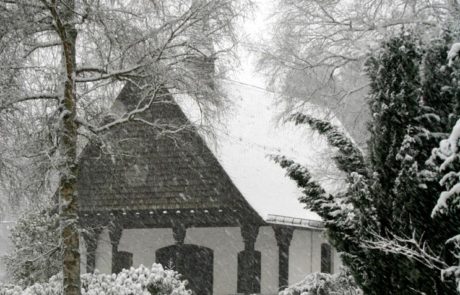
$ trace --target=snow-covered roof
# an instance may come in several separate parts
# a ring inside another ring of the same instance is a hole
[[[281,225],[285,225],[305,228],[316,229],[324,229],[324,224],[322,221],[312,220],[300,218],[296,218],[285,216],[275,215],[269,214],[267,217],[266,222],[270,224]]]
[[[286,171],[268,157],[272,155],[284,155],[310,167],[325,147],[325,142],[318,139],[307,127],[299,126],[289,123],[278,123],[280,109],[276,107],[274,94],[259,88],[233,82],[225,85],[226,93],[234,105],[222,121],[221,127],[215,127],[215,138],[206,140],[226,172],[248,202],[266,221],[276,215],[304,219],[298,225],[307,225],[309,220],[318,221],[322,219],[315,213],[306,209],[298,200],[302,193],[294,181],[286,176]],[[175,98],[192,122],[199,120],[196,109],[183,97]]]
[[[142,115],[146,121],[170,124],[174,121],[184,127],[191,122],[199,128],[181,129],[174,137],[159,135],[158,130],[144,123],[136,121],[120,125],[107,134],[105,141],[109,153],[90,143],[84,150],[80,159],[81,173],[77,182],[80,198],[80,210],[82,214],[104,212],[130,212],[136,214],[163,214],[169,210],[194,213],[202,211],[206,214],[210,208],[220,216],[220,212],[234,212],[234,215],[249,214],[258,220],[262,219],[279,223],[281,219],[272,216],[285,216],[298,226],[320,228],[309,221],[321,221],[317,214],[306,209],[298,200],[302,193],[293,180],[286,176],[286,172],[268,156],[273,155],[283,155],[310,168],[329,166],[331,161],[322,161],[326,144],[306,126],[296,126],[292,123],[278,123],[277,118],[281,108],[275,106],[275,95],[264,90],[239,83],[226,83],[224,87],[232,104],[218,123],[213,124],[213,136],[208,138],[205,134],[198,135],[196,131],[200,132],[199,124],[202,120],[200,109],[190,97],[182,95],[168,98],[163,102],[154,104]],[[141,98],[139,89],[133,84],[126,84],[113,105],[122,106],[125,111],[135,108]],[[307,111],[313,114],[322,112],[312,105]],[[331,173],[322,173],[330,178]]]

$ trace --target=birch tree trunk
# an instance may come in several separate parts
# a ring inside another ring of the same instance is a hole
[[[0,0],[0,48],[0,119],[7,112],[19,122],[29,122],[25,114],[31,114],[46,129],[38,139],[25,137],[27,142],[35,142],[31,158],[43,154],[43,161],[37,161],[36,167],[46,167],[52,176],[59,171],[58,193],[59,197],[60,247],[62,252],[63,294],[80,294],[80,267],[77,177],[78,171],[77,151],[85,141],[77,141],[78,133],[97,142],[102,141],[101,135],[110,129],[130,121],[140,121],[154,128],[166,132],[179,127],[149,122],[140,117],[161,96],[157,90],[166,87],[178,94],[188,94],[194,99],[207,116],[218,115],[226,96],[214,86],[214,59],[221,56],[233,60],[232,48],[237,41],[234,25],[251,5],[250,0],[164,0],[160,1],[36,0]],[[123,114],[118,114],[115,120],[101,126],[103,111],[122,84],[141,80],[145,103]],[[55,193],[55,184],[52,180],[48,189],[35,183],[47,183],[52,178],[39,173],[27,178],[33,185],[33,198],[40,193],[46,195]],[[17,158],[18,167],[26,167],[30,170],[41,171],[31,165],[31,161],[23,160],[22,150],[16,151],[18,137],[12,133],[8,140],[0,140],[0,149],[3,142],[12,142],[11,157]],[[219,68],[218,75],[224,77],[226,66]],[[214,40],[222,45],[214,50]],[[30,123],[30,130],[39,124]],[[22,183],[16,189],[23,191]],[[0,172],[0,184],[4,177]]]
[[[76,181],[78,170],[78,166],[76,162],[77,148],[77,126],[75,121],[76,115],[76,92],[75,88],[76,66],[76,46],[77,32],[74,21],[75,0],[65,0],[60,8],[61,15],[55,7],[51,9],[56,22],[56,27],[63,46],[64,88],[64,94],[60,101],[59,109],[60,117],[60,154],[62,158],[60,170],[59,196],[60,212],[61,245],[63,269],[63,295],[80,295],[80,263],[79,242],[78,219],[78,207],[76,185]]]

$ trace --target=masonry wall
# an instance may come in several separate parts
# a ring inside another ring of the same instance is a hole
[[[214,295],[222,295],[235,294],[237,289],[237,255],[244,247],[239,227],[222,227],[218,228],[187,228],[185,243],[208,247],[214,251],[214,277],[213,288]],[[290,248],[289,271],[289,284],[293,284],[303,279],[307,274],[320,271],[321,261],[320,253],[321,243],[325,242],[321,231],[302,230],[298,229],[294,231]],[[141,264],[148,266],[155,262],[155,252],[160,248],[174,244],[172,229],[131,229],[123,230],[118,250],[133,252],[133,266],[135,267]],[[261,294],[277,294],[278,284],[278,248],[273,229],[269,226],[260,228],[255,248],[262,254]],[[111,273],[111,246],[108,231],[104,230],[99,238],[96,253],[96,267],[100,272]],[[337,272],[340,264],[338,255],[333,250],[333,271]]]

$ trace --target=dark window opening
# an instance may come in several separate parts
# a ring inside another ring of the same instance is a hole
[[[321,245],[321,272],[326,273],[331,273],[332,271],[332,249],[330,245],[325,243],[324,243],[322,244]]]
[[[124,269],[129,269],[133,264],[133,254],[129,252],[123,251],[119,251],[114,254],[115,255],[115,259],[113,261],[114,265],[113,268],[113,272],[115,273],[119,273]]]
[[[205,247],[189,244],[182,244],[169,246],[156,250],[156,262],[162,264],[164,268],[176,270],[181,274],[182,278],[188,281],[188,288],[192,290],[194,295],[213,295],[213,250]]]
[[[260,293],[261,288],[260,284],[261,274],[261,254],[259,251],[249,250],[245,250],[238,253],[238,269],[237,292],[240,293],[249,294]]]

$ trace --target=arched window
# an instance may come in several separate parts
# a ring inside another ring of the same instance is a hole
[[[129,269],[132,265],[133,267],[133,253],[128,252],[124,251],[118,251],[114,253],[113,263],[113,267],[112,269],[113,273],[119,273],[124,269]]]
[[[190,244],[177,244],[158,249],[156,252],[156,262],[161,264],[166,267],[172,266],[172,268],[180,273],[182,278],[188,280],[188,288],[194,291],[193,294],[204,295],[209,295],[213,294],[213,278],[214,254],[212,249],[201,246]]]
[[[331,273],[332,271],[332,249],[330,245],[326,243],[322,243],[324,244],[321,244],[321,272],[327,273]]]

